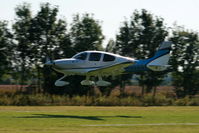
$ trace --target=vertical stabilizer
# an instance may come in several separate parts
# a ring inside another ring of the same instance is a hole
[[[169,68],[168,61],[169,63],[170,53],[172,42],[168,41],[164,41],[166,42],[162,42],[158,50],[155,54],[154,57],[153,57],[149,59],[147,59],[148,61],[146,66],[148,66],[146,67],[154,71],[163,71],[167,69],[168,66]]]

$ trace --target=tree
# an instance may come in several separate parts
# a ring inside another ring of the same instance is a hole
[[[120,54],[127,56],[132,56],[138,59],[145,59],[153,56],[157,48],[160,44],[160,43],[164,41],[167,34],[166,28],[163,22],[164,21],[163,19],[158,17],[154,17],[153,14],[150,13],[144,9],[141,12],[135,11],[131,17],[131,20],[128,22],[127,20],[123,22],[123,26],[121,27],[119,32],[116,37],[116,42],[115,51]],[[156,76],[158,75],[153,72],[142,72],[139,81],[140,83],[141,81],[140,85],[146,86],[148,92],[156,85],[151,83],[160,83],[158,79],[162,76]]]
[[[107,45],[106,46],[105,52],[106,51],[107,52],[111,52],[115,53],[114,49],[115,45],[115,41],[112,39],[110,39]]]
[[[38,79],[39,83],[42,78],[43,77],[44,82],[43,87],[45,90],[43,91],[50,91],[52,94],[54,91],[53,86],[55,78],[56,79],[57,78],[55,74],[51,73],[51,69],[46,67],[43,70],[43,65],[47,57],[49,57],[55,59],[60,58],[67,57],[71,56],[71,47],[70,36],[67,34],[66,23],[64,20],[60,19],[57,18],[58,11],[58,7],[53,7],[48,3],[44,3],[46,4],[42,4],[40,10],[32,20],[32,23],[30,31],[31,31],[33,45],[32,50],[33,48],[33,54],[32,56],[34,60],[38,75],[37,74]]]
[[[170,39],[174,44],[172,52],[171,63],[173,70],[172,76],[173,78],[173,84],[175,87],[175,91],[178,97],[184,97],[188,95],[191,96],[195,95],[198,91],[198,82],[199,84],[198,72],[196,69],[199,63],[199,38],[198,33],[196,33],[192,31],[185,30],[184,28],[180,27],[176,27],[173,31],[173,35]]]
[[[30,5],[26,3],[24,3],[24,4],[17,7],[16,9],[16,13],[17,17],[15,21],[16,21],[13,25],[13,33],[15,42],[16,50],[15,48],[16,53],[14,54],[16,55],[15,60],[16,67],[18,68],[19,73],[21,73],[21,78],[20,83],[21,85],[25,84],[25,80],[28,79],[28,73],[30,73],[31,62],[29,61],[31,60],[30,56],[31,52],[30,50],[31,43],[29,39],[31,36],[29,32],[30,24],[31,26],[31,21],[32,17],[30,9]]]
[[[88,14],[84,14],[81,16],[78,14],[73,17],[73,21],[71,25],[70,34],[72,44],[73,48],[73,51],[79,52],[89,50],[103,50],[102,46],[102,42],[104,38],[104,36],[102,33],[101,26],[99,22],[100,21],[95,20],[93,16],[93,15]],[[75,76],[68,78],[69,82],[73,83],[68,86],[68,90],[70,94],[75,94],[84,95],[88,94],[90,89],[94,89],[91,87],[89,87],[81,86],[80,83],[86,77],[82,76]]]
[[[51,73],[51,69],[46,66],[44,70],[44,64],[47,57],[53,58],[55,59],[60,58],[67,57],[71,56],[71,47],[70,36],[67,34],[66,23],[63,19],[57,19],[58,7],[53,7],[48,3],[41,4],[40,10],[38,12],[35,16],[31,16],[30,4],[24,3],[16,8],[17,19],[13,26],[15,42],[16,42],[16,49],[17,61],[18,66],[21,65],[20,69],[22,74],[22,78],[24,82],[24,77],[33,77],[37,79],[37,84],[38,86],[36,92],[41,92],[41,85],[43,84],[44,91],[52,91],[54,80],[57,78],[55,73]]]
[[[74,49],[78,52],[84,51],[87,50],[103,50],[102,46],[102,42],[104,38],[104,36],[102,33],[101,27],[98,21],[94,19],[92,15],[87,14],[83,14],[83,15],[81,18],[79,14],[78,14],[73,17],[73,21],[71,27],[71,38],[73,45]]]
[[[3,21],[0,21],[0,82],[2,77],[5,73],[7,73],[10,67],[11,67],[11,63],[10,61],[12,58],[13,50],[12,39],[12,35],[7,27],[7,22]]]

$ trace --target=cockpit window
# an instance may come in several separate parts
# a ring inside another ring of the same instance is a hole
[[[90,53],[89,61],[100,61],[101,55],[101,53]]]
[[[86,51],[85,53],[81,53],[74,56],[73,58],[82,60],[86,60],[87,56],[87,55]]]
[[[104,60],[104,62],[113,61],[115,60],[115,57],[111,55],[107,54],[104,54],[103,62]]]

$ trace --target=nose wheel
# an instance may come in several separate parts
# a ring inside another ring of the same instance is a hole
[[[70,83],[65,81],[60,81],[66,77],[67,76],[65,74],[64,76],[57,80],[56,79],[55,86],[61,87],[67,85],[71,84]]]

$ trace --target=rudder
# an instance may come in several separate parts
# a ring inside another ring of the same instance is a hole
[[[164,41],[166,42],[162,42],[158,50],[152,58],[148,59],[149,63],[148,61],[146,65],[150,70],[157,71],[162,71],[166,70],[169,66],[168,64],[170,56],[170,53],[172,42],[168,41]]]

